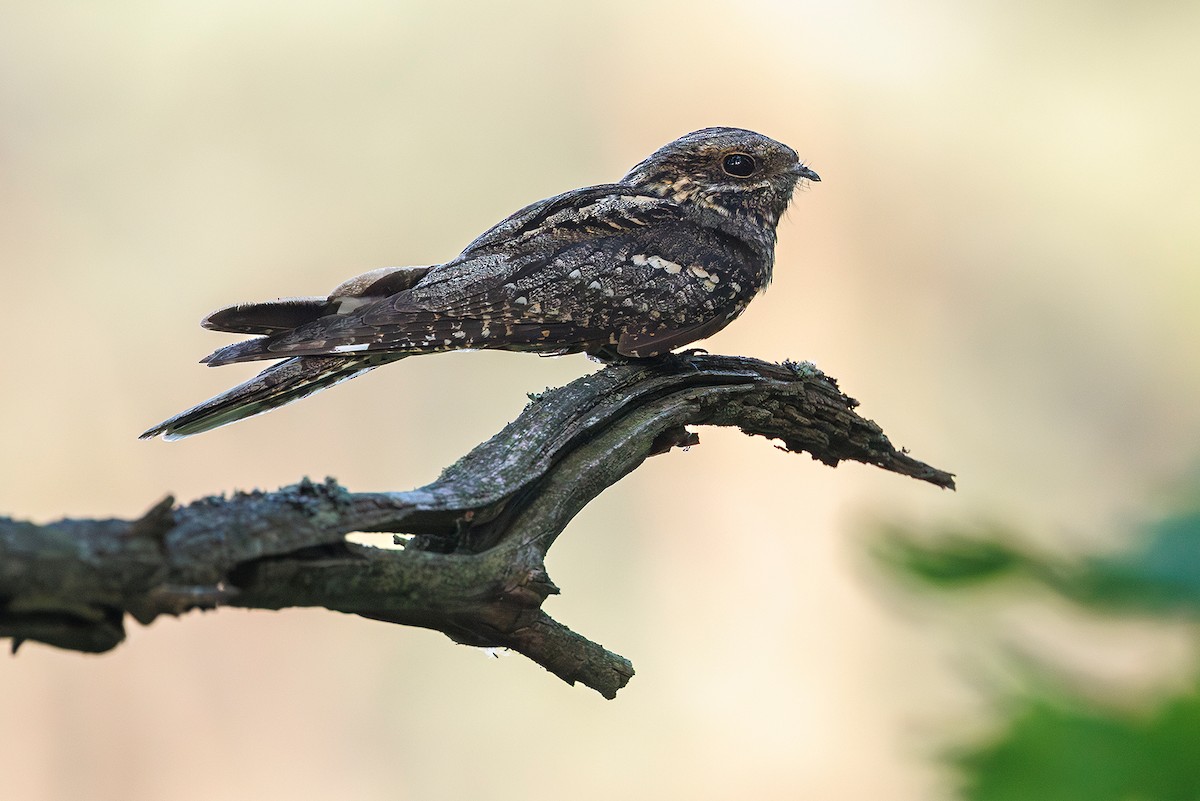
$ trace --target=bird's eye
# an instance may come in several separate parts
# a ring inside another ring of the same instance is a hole
[[[722,163],[723,170],[728,174],[737,177],[744,178],[753,174],[757,167],[755,159],[751,156],[744,153],[733,153],[725,157]]]

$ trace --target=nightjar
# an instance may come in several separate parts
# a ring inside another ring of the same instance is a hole
[[[281,360],[253,378],[146,431],[141,437],[181,438],[264,412],[407,356],[451,350],[489,348],[550,354],[585,353],[605,360],[651,358],[714,334],[732,321],[771,280],[777,224],[800,180],[820,181],[789,147],[753,131],[715,126],[687,134],[657,150],[616,183],[577,189],[527,206],[479,236],[451,261],[433,266],[379,268],[343,283],[328,295],[235,305],[215,311],[201,322],[208,329],[256,336],[218,350],[202,361],[212,366],[262,359]]]

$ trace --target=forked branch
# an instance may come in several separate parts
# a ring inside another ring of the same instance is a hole
[[[312,605],[439,631],[462,643],[515,649],[570,683],[580,682],[611,699],[634,673],[630,662],[554,621],[540,608],[547,596],[559,592],[543,568],[547,551],[579,509],[652,455],[699,441],[687,426],[731,425],[832,466],[844,460],[859,461],[950,489],[954,478],[895,449],[875,423],[860,416],[834,381],[807,364],[776,365],[749,359],[698,354],[609,367],[535,398],[517,419],[447,469],[435,483],[404,493],[351,493],[330,480],[318,485],[306,480],[275,492],[204,498],[177,508],[168,497],[139,520],[63,520],[43,526],[0,518],[0,636],[12,637],[14,648],[27,639],[80,651],[103,652],[122,642],[126,612],[145,624],[159,615],[220,606],[272,609]],[[395,532],[403,549],[372,548],[346,541],[350,532]]]

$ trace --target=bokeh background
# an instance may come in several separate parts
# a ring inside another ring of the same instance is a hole
[[[701,446],[653,459],[587,508],[554,547],[547,567],[564,592],[546,607],[556,618],[632,659],[639,673],[614,702],[564,684],[516,655],[493,659],[434,634],[318,611],[197,613],[139,628],[112,654],[85,657],[32,644],[0,662],[0,771],[6,797],[29,799],[469,798],[914,799],[950,797],[956,780],[936,758],[947,734],[983,727],[994,670],[966,627],[892,589],[864,553],[879,523],[1001,520],[1033,547],[1062,556],[1115,546],[1126,523],[1161,512],[1200,451],[1200,47],[1197,3],[700,0],[685,3],[161,2],[17,2],[0,8],[0,256],[5,300],[0,318],[0,513],[26,518],[137,515],[169,491],[181,499],[332,475],[355,491],[417,487],[513,417],[533,392],[596,369],[588,360],[480,352],[411,360],[274,414],[179,443],[136,441],[143,428],[250,375],[252,368],[203,369],[195,360],[229,339],[197,328],[201,315],[229,302],[318,293],[370,267],[441,262],[520,205],[574,187],[613,180],[655,148],[686,131],[715,124],[753,128],[793,145],[825,180],[798,195],[780,229],[775,283],[736,324],[706,343],[715,352],[810,360],[837,378],[899,445],[960,477],[954,494],[857,464],[831,469],[726,430],[701,430]],[[997,613],[1002,639],[1018,637],[1129,698],[1180,684],[1197,663],[1192,633],[1169,621],[1096,625],[1055,604],[1035,610],[1017,604]]]

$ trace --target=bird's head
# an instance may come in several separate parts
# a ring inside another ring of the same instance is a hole
[[[820,181],[820,177],[801,162],[793,149],[764,135],[745,129],[714,127],[689,133],[664,146],[633,168],[621,181],[644,192],[694,206],[723,217],[752,217],[773,229],[789,202],[797,183],[802,180]]]

